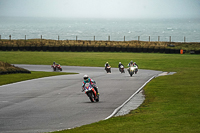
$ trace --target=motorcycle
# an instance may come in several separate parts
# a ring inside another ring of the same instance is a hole
[[[61,65],[59,64],[54,64],[56,65],[51,65],[51,67],[52,67],[54,71],[58,70],[62,71]]]
[[[106,71],[107,73],[111,73],[111,66],[107,66],[109,67],[106,67]]]
[[[119,70],[121,73],[125,73],[124,68],[124,66],[122,64],[119,69]]]
[[[131,77],[132,77],[132,76],[134,73],[137,74],[138,68],[136,65],[134,66],[132,66],[128,68],[128,71]]]
[[[85,91],[85,93],[89,98],[91,102],[95,102],[93,101],[99,102],[99,94],[98,96],[95,90],[91,84],[90,83],[86,83],[84,87],[83,91]]]

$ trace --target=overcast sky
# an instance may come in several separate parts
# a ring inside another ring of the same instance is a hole
[[[58,17],[73,18],[71,17],[80,18],[78,17],[85,18],[168,18],[170,17],[175,18],[180,17],[178,18],[187,17],[196,17],[200,18],[200,0],[0,0],[0,16],[19,16],[42,17]]]

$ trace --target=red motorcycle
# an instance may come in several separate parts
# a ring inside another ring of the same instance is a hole
[[[52,67],[54,71],[58,70],[62,71],[61,65],[59,64],[57,64],[53,65],[55,64],[51,65],[51,67]]]

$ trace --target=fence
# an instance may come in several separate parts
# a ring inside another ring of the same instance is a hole
[[[129,41],[133,40],[140,41],[147,41],[152,42],[150,41],[167,42],[184,42],[185,44],[187,38],[184,35],[183,37],[179,36],[175,36],[174,38],[178,38],[173,40],[173,37],[171,36],[136,36],[132,37],[128,36],[127,38],[127,36],[119,37],[113,37],[114,39],[112,40],[111,36],[104,37],[100,36],[62,36],[62,37],[58,35],[58,36],[53,39],[56,40],[81,40],[96,41],[100,41],[98,40],[105,41]],[[41,34],[39,38],[36,39],[46,39],[48,38],[44,38],[43,34],[42,36]],[[27,40],[27,35],[25,35],[24,38],[19,38],[22,40]],[[12,40],[12,36],[10,34],[8,37],[9,40]],[[2,39],[0,34],[0,40]],[[34,38],[30,38],[28,39],[32,39]],[[190,42],[192,41],[187,41]],[[15,37],[14,39],[16,39]]]
[[[160,36],[158,36],[157,41],[158,42],[151,42],[151,38],[149,35],[148,40],[149,41],[143,42],[142,43],[139,35],[137,39],[137,40],[126,43],[126,38],[124,35],[124,40],[119,42],[115,41],[111,41],[110,37],[109,35],[106,41],[96,41],[96,36],[93,36],[93,40],[85,41],[81,39],[81,41],[78,36],[75,36],[75,40],[71,41],[72,40],[60,40],[60,36],[57,36],[57,40],[51,40],[43,39],[43,38],[42,34],[39,39],[33,41],[27,40],[27,36],[25,35],[24,39],[20,40],[12,40],[12,36],[10,34],[8,40],[5,40],[1,39],[1,34],[0,36],[0,51],[18,51],[16,50],[25,51],[70,51],[75,52],[73,51],[82,52],[88,51],[101,52],[145,52],[152,53],[150,52],[159,53],[180,53],[180,49],[182,49],[182,47],[170,48],[168,47],[175,47],[174,42],[172,42],[172,38],[170,35],[168,39],[168,42],[160,42]],[[184,50],[184,53],[199,54],[200,50],[198,49],[187,49],[189,50]],[[195,46],[200,46],[200,43],[196,43]],[[183,43],[177,43],[175,44],[183,45]],[[184,42],[186,42],[186,37],[184,37]],[[193,45],[189,43],[185,45]]]

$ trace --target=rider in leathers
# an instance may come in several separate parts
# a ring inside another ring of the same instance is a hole
[[[108,62],[106,62],[105,67],[105,71],[106,69],[106,68],[110,66]]]
[[[119,70],[120,72],[120,67],[123,66],[124,66],[120,61],[118,66]]]
[[[129,69],[130,69],[130,67],[137,66],[138,68],[138,66],[135,61],[134,64],[132,60],[128,65],[129,68],[128,69],[129,74],[130,73]],[[139,69],[136,69],[136,74],[138,70]]]
[[[96,82],[92,79],[87,76],[89,75],[84,75],[83,77],[84,81],[82,83],[82,91],[84,91],[84,86],[86,83],[90,83],[97,93],[97,95],[99,95],[98,91],[98,87],[96,86]]]

